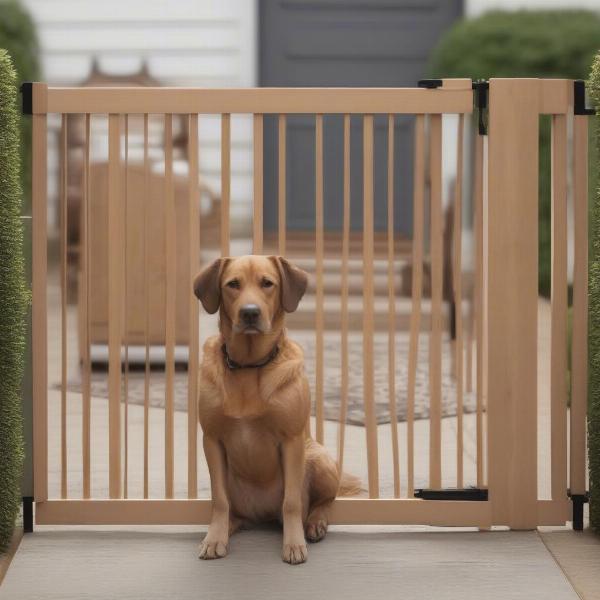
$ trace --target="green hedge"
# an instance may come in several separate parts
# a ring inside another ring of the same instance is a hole
[[[16,0],[0,0],[0,48],[6,49],[12,60],[17,76],[17,82],[39,80],[40,76],[38,61],[38,45],[35,27],[27,11]],[[31,119],[25,118],[20,118],[21,139],[20,152],[22,169],[21,174],[21,186],[24,196],[23,208],[27,214],[30,206],[31,172],[30,162],[31,146]]]
[[[433,53],[430,65],[430,76],[435,77],[466,77],[474,79],[497,77],[537,77],[586,79],[593,59],[600,45],[600,13],[580,10],[551,10],[541,11],[489,12],[478,18],[461,21],[446,34]],[[548,296],[550,292],[550,130],[548,117],[541,122],[540,148],[539,212],[540,216],[539,245],[539,291]]]
[[[595,191],[595,197],[590,210],[590,233],[591,241],[589,271],[589,391],[588,414],[588,443],[590,486],[590,521],[593,528],[600,532],[600,188]],[[590,79],[590,91],[596,106],[600,106],[600,54],[598,54],[594,62]],[[600,159],[593,167],[600,170]],[[600,151],[600,136],[595,140]],[[600,116],[596,115],[596,121],[600,122]]]
[[[21,387],[24,364],[25,336],[25,319],[29,296],[24,275],[23,242],[23,232],[20,214],[22,197],[19,176],[20,172],[17,94],[17,76],[7,52],[0,48],[0,284],[0,517],[0,547],[4,547],[10,538],[20,503],[20,482],[23,459],[23,439],[21,405]]]

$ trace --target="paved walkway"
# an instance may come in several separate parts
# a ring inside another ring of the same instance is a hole
[[[25,537],[0,589],[0,600],[101,600],[110,599],[179,600],[203,598],[230,600],[235,598],[300,600],[326,598],[330,600],[426,599],[577,600],[577,595],[536,532],[440,532],[435,530],[361,527],[335,527],[323,542],[310,546],[308,563],[296,566],[285,565],[280,558],[281,533],[266,529],[240,532],[232,538],[230,556],[216,561],[200,561],[195,554],[201,531],[156,529],[117,531],[80,530],[45,530]]]

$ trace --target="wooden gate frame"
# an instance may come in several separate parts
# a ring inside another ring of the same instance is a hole
[[[487,443],[489,496],[487,501],[397,499],[345,499],[335,500],[331,523],[421,524],[482,527],[506,525],[514,529],[532,529],[539,525],[565,524],[569,517],[567,490],[567,423],[565,382],[566,352],[559,341],[566,336],[566,269],[567,121],[574,112],[573,80],[493,79],[489,82],[489,128],[487,175],[483,180],[483,229],[484,393],[487,397],[489,427]],[[123,499],[111,476],[111,500],[48,499],[47,471],[47,188],[47,113],[101,113],[113,116],[123,113],[255,114],[255,132],[259,134],[263,113],[364,114],[367,135],[375,113],[414,114],[472,113],[473,95],[470,80],[443,80],[433,89],[255,89],[231,90],[147,88],[54,88],[38,82],[26,85],[24,97],[33,121],[32,208],[33,225],[33,376],[34,488],[37,524],[161,524],[208,523],[210,516],[210,500],[186,499],[143,500]],[[552,500],[537,500],[537,335],[538,263],[537,236],[539,115],[553,115],[553,217],[552,372],[552,424]],[[575,114],[573,154],[574,166],[575,248],[573,362],[570,432],[570,492],[579,496],[585,494],[585,433],[587,372],[587,117]],[[365,260],[372,259],[372,136],[365,135],[365,150],[370,152],[371,167],[365,159]],[[262,179],[255,177],[254,252],[262,251]],[[369,488],[377,486],[377,456],[368,422]],[[111,470],[120,468],[118,434],[111,428]],[[372,304],[365,294],[365,326],[372,335]],[[255,168],[263,163],[256,150],[261,148],[261,135],[255,141]],[[367,339],[365,370],[368,374],[373,359]],[[367,278],[365,289],[371,289],[372,279]]]

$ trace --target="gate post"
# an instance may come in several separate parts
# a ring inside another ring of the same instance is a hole
[[[48,500],[48,449],[47,428],[48,416],[47,391],[47,230],[47,85],[42,83],[32,83],[31,105],[32,119],[32,190],[31,194],[32,228],[32,382],[33,408],[33,455],[34,499],[36,504]]]
[[[493,525],[507,525],[514,529],[534,529],[537,525],[537,342],[538,268],[538,207],[539,79],[491,79],[489,87],[489,107],[487,241],[487,283],[485,294],[487,305],[487,359],[484,366],[487,371],[488,425],[488,484]]]

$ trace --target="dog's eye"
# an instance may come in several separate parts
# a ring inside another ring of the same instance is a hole
[[[230,288],[234,289],[238,289],[240,288],[240,284],[238,280],[236,279],[234,279],[226,283],[226,285]]]
[[[273,286],[274,285],[273,282],[265,278],[264,278],[261,283],[261,286],[265,288],[269,288]]]

